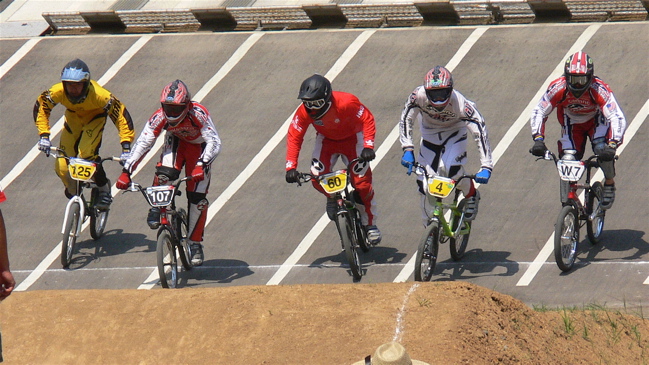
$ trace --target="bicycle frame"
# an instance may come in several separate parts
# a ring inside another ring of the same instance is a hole
[[[180,195],[179,186],[184,182],[192,179],[191,175],[178,180],[170,185],[165,185],[149,187],[146,188],[137,183],[132,182],[129,191],[139,191],[145,198],[151,207],[160,208],[160,222],[161,226],[159,230],[165,227],[169,229],[172,235],[175,239],[177,238],[168,215],[176,215],[177,213],[175,202],[175,197]]]
[[[554,161],[556,166],[562,183],[567,183],[568,187],[567,191],[560,191],[562,206],[568,205],[572,205],[583,215],[589,216],[590,219],[593,219],[592,213],[587,211],[585,204],[579,199],[578,190],[583,188],[584,192],[584,201],[588,201],[592,186],[591,184],[592,168],[598,168],[600,164],[596,161],[597,155],[590,156],[588,159],[581,161],[565,161],[558,158],[555,154],[548,150],[542,159]],[[585,181],[582,185],[579,181],[585,172],[586,176]]]

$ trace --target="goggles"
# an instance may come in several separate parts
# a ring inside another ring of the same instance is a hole
[[[185,105],[167,104],[163,104],[163,109],[166,116],[169,117],[174,118],[179,116],[183,113],[187,106]]]
[[[326,103],[324,99],[319,99],[315,100],[302,100],[302,101],[304,105],[307,109],[318,109],[322,108],[325,104]]]
[[[442,102],[448,100],[450,97],[452,92],[452,88],[444,88],[440,89],[427,89],[426,92],[428,99],[433,102]]]
[[[585,75],[567,75],[567,81],[570,86],[577,89],[581,89],[587,86],[589,82],[589,76]]]

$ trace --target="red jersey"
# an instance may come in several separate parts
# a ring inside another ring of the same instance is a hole
[[[299,154],[308,126],[313,125],[317,133],[329,139],[338,141],[353,137],[359,132],[363,131],[363,147],[368,148],[374,148],[374,142],[376,130],[374,115],[361,103],[357,97],[349,93],[337,91],[332,91],[331,107],[322,118],[315,120],[309,116],[304,105],[300,105],[294,116],[289,128],[287,138],[286,171],[297,167]]]

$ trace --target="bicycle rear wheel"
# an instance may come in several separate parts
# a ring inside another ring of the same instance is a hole
[[[157,266],[161,284],[163,288],[176,288],[178,275],[178,264],[174,245],[172,241],[173,239],[170,232],[166,229],[163,229],[159,232],[157,244]]]
[[[595,182],[591,188],[587,203],[587,211],[592,215],[593,219],[588,218],[586,226],[587,230],[587,235],[591,244],[596,244],[600,241],[600,237],[603,231],[605,219],[606,210],[602,209],[600,205],[603,194],[603,188],[601,182]]]
[[[358,254],[355,248],[354,235],[353,229],[348,214],[338,214],[336,217],[338,230],[341,240],[341,242],[353,276],[355,280],[360,280],[362,276],[361,266]]]
[[[61,261],[63,268],[68,268],[71,262],[73,253],[74,253],[77,236],[77,229],[80,218],[80,206],[77,200],[70,205],[70,209],[66,218],[66,223],[63,232],[62,242]]]
[[[355,238],[359,246],[363,252],[368,252],[371,246],[367,240],[367,236],[363,226],[361,222],[362,222],[358,210],[356,210],[354,214],[355,214],[354,224],[355,230]]]
[[[177,213],[175,220],[176,220],[176,234],[181,243],[178,246],[178,253],[181,262],[185,270],[190,270],[193,266],[191,262],[191,253],[187,237],[188,233],[188,223],[187,214],[184,209],[180,208]]]
[[[438,255],[439,245],[439,222],[433,221],[428,226],[419,244],[415,261],[415,281],[430,281],[434,272]]]
[[[464,234],[457,234],[455,238],[451,238],[449,247],[451,256],[455,261],[462,259],[465,253],[466,249],[468,245],[470,234],[470,223],[463,220],[460,220],[460,216],[453,214],[452,218],[451,227],[453,232],[456,232],[457,228],[461,224],[460,231],[467,230],[469,231]],[[464,199],[459,202],[459,203],[457,208],[459,212],[463,211],[465,203]]]
[[[97,202],[98,189],[93,187],[92,192],[91,205],[88,210],[90,214],[90,231],[91,237],[95,240],[99,239],[103,234],[107,223],[109,210],[100,210],[94,207],[94,202]]]
[[[579,213],[572,205],[566,205],[561,210],[555,226],[554,245],[554,250],[555,260],[559,268],[565,272],[569,271],[573,266],[576,257],[577,247],[579,240]]]

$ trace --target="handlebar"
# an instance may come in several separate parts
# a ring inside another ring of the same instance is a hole
[[[413,162],[415,163],[411,165],[414,170],[415,174],[419,175],[423,175],[426,179],[428,179],[432,176],[429,175],[425,165],[423,165],[418,162]],[[464,174],[454,181],[457,183],[460,181],[465,178],[469,178],[473,180],[476,178],[476,174]]]
[[[551,160],[555,162],[555,166],[560,159],[560,158],[555,155],[552,151],[548,150],[546,150],[543,157],[537,157],[536,161],[537,160],[541,160],[541,159],[550,161]],[[586,159],[582,160],[588,168],[589,167],[599,167],[599,162],[595,160],[599,157],[596,155],[592,155]],[[615,159],[619,158],[615,155]]]
[[[64,150],[61,149],[56,147],[50,147],[50,154],[47,156],[50,156],[54,158],[63,158],[67,160],[68,160],[75,157],[69,157]],[[120,157],[112,156],[108,156],[110,157],[101,158],[99,162],[97,163],[102,163],[106,161],[115,161],[120,162],[122,161]],[[96,161],[91,161],[94,162],[98,162]]]
[[[323,179],[323,175],[315,175],[311,173],[306,172],[304,173],[299,173],[298,176],[298,180],[296,183],[300,186],[304,183],[309,181],[314,180],[318,181]],[[351,171],[353,166],[360,162],[365,161],[362,158],[358,157],[356,158],[351,160],[347,165],[346,170],[349,175],[349,171]]]
[[[135,192],[138,191],[143,192],[146,188],[141,185],[138,183],[131,181],[131,183],[128,189],[123,192],[126,192],[131,191]],[[172,186],[176,189],[178,189],[181,184],[192,179],[192,176],[186,176],[186,177],[179,179],[175,181],[170,184]]]

